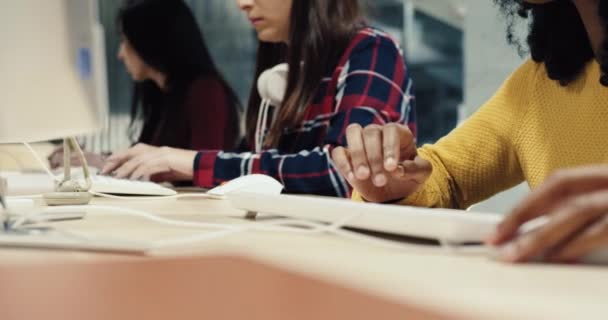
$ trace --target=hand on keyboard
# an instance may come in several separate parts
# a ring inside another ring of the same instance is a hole
[[[94,173],[91,177],[92,183],[91,192],[116,195],[130,195],[153,196],[170,196],[178,193],[174,190],[153,182],[122,179],[108,176],[98,175]],[[83,179],[84,176],[81,168],[72,168],[72,177],[76,179]],[[63,171],[55,170],[56,174],[62,176]]]
[[[156,147],[144,144],[139,144],[127,150],[115,153],[107,159],[106,164],[100,173],[104,175],[111,174],[116,178],[128,178],[134,180],[147,180],[161,182],[188,181],[193,179],[193,165],[197,152],[195,151],[185,150],[166,147]]]
[[[170,196],[178,193],[174,190],[155,183],[146,181],[140,181],[121,179],[105,176],[98,176],[100,175],[92,177],[93,185],[91,191],[98,193],[121,195],[134,195],[157,196]]]
[[[63,147],[58,147],[47,158],[49,162],[51,169],[55,169],[63,167],[64,162],[63,158],[64,154],[63,151]],[[84,151],[84,152],[87,163],[90,168],[97,168],[99,169],[103,167],[104,163],[105,155]],[[82,166],[79,156],[75,153],[71,153],[71,166]]]

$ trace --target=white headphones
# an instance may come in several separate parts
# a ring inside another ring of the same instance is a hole
[[[258,115],[255,137],[255,149],[256,153],[260,153],[263,149],[269,114],[271,105],[278,109],[282,105],[286,90],[288,78],[288,64],[284,63],[276,66],[263,72],[258,79],[257,86],[261,99],[261,103]]]
[[[287,85],[288,72],[288,64],[284,63],[276,66],[263,72],[258,79],[257,85],[259,94],[263,100],[269,101],[272,106],[280,107],[283,101]]]

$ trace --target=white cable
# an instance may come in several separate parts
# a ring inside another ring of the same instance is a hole
[[[338,226],[332,225],[327,225],[310,221],[291,219],[283,219],[269,222],[252,224],[244,226],[237,226],[230,224],[200,223],[196,222],[189,222],[164,218],[140,210],[109,206],[93,205],[87,205],[83,206],[73,206],[49,207],[44,209],[43,213],[49,214],[58,213],[69,213],[72,209],[76,212],[80,212],[91,209],[105,211],[96,215],[118,215],[122,214],[145,219],[156,223],[178,227],[208,229],[222,229],[241,232],[254,230],[258,231],[277,232],[286,232],[302,234],[310,234],[330,231]]]
[[[247,226],[238,226],[230,224],[201,223],[195,222],[189,222],[164,218],[144,211],[119,207],[95,205],[87,205],[83,206],[67,206],[45,209],[46,213],[61,212],[65,213],[68,209],[74,209],[81,213],[83,210],[92,209],[101,210],[105,212],[97,215],[112,215],[123,214],[141,218],[161,224],[179,227],[191,228],[214,229],[241,230],[256,230],[276,232],[310,233],[310,230],[287,227],[283,225],[299,225],[303,227],[314,227],[319,225],[312,222],[297,220],[282,220],[265,223],[252,224]]]
[[[343,229],[348,223],[359,215],[350,216],[329,225],[303,220],[281,220],[271,223],[266,223],[243,227],[225,224],[198,223],[181,221],[163,218],[142,211],[108,206],[88,205],[86,206],[73,206],[53,208],[47,208],[44,212],[63,212],[67,209],[86,209],[94,209],[115,211],[109,214],[117,214],[121,213],[145,219],[157,223],[177,227],[211,229],[221,229],[219,231],[177,239],[157,242],[153,247],[158,248],[197,243],[224,237],[239,233],[251,231],[281,232],[305,234],[315,234],[328,233],[358,241],[389,248],[403,248],[403,245],[393,241],[384,240],[369,236],[363,235]],[[207,194],[181,194],[169,196],[141,197],[134,197],[118,196],[89,191],[92,195],[119,200],[156,200],[190,198],[221,199],[224,198]],[[23,143],[29,150],[49,176],[54,182],[58,179],[50,170],[45,163],[28,143]],[[267,120],[268,102],[262,102],[258,119],[258,129],[264,130],[266,124],[259,121]],[[256,149],[263,146],[264,132],[258,131],[256,141],[258,145]],[[43,195],[30,195],[26,196],[10,197],[10,199],[39,198]],[[306,229],[292,227],[286,227],[290,225],[310,228]],[[444,247],[444,243],[440,244]]]
[[[215,231],[210,233],[200,234],[174,239],[159,241],[155,242],[154,247],[155,249],[159,249],[185,245],[190,245],[227,237],[241,233],[257,231],[279,233],[286,233],[306,235],[314,235],[324,233],[326,232],[327,225],[303,220],[281,219],[282,220],[267,222],[261,222],[254,224],[240,227],[239,229]]]
[[[254,140],[255,138],[255,153],[259,153],[260,130],[262,117],[262,115],[265,101],[263,100],[262,100],[258,111],[258,115],[256,123],[255,135]]]
[[[393,249],[403,249],[405,246],[394,241],[384,240],[374,237],[364,235],[341,229],[350,221],[359,215],[352,215],[336,223],[329,225],[304,220],[284,219],[267,223],[259,223],[254,225],[242,226],[238,226],[223,224],[215,224],[195,223],[166,219],[137,210],[128,209],[105,206],[78,206],[73,208],[83,209],[90,208],[104,210],[112,210],[139,217],[163,224],[194,228],[215,228],[224,230],[181,238],[156,242],[154,248],[163,248],[182,245],[193,244],[225,237],[241,233],[255,231],[288,233],[310,235],[328,233],[377,246]],[[310,228],[308,229],[302,229],[301,227]]]
[[[194,198],[198,198],[216,200],[224,200],[227,199],[223,196],[212,195],[205,193],[188,193],[180,194],[165,196],[143,196],[139,197],[135,196],[120,196],[97,192],[89,191],[89,193],[95,196],[112,199],[119,200],[164,200],[171,199]]]
[[[264,110],[262,122],[262,129],[260,139],[260,151],[257,153],[261,152],[264,148],[265,141],[268,124],[268,116],[270,111],[271,105],[271,101],[268,101]]]
[[[83,171],[84,179],[86,184],[83,188],[81,185],[81,190],[87,190],[87,191],[91,189],[92,185],[91,175],[89,171],[89,167],[84,153],[77,140],[73,137],[67,138],[78,157],[81,163],[81,167]],[[64,161],[64,166],[72,162],[68,159],[68,161]],[[67,172],[70,173],[69,169]]]
[[[54,208],[48,208],[46,212],[52,212],[55,208],[57,212],[65,212],[65,208],[111,210],[142,218],[158,223],[179,227],[213,229],[225,229],[220,231],[178,239],[160,242],[157,247],[163,247],[181,244],[195,243],[219,238],[242,232],[255,231],[274,231],[278,232],[316,234],[323,233],[328,233],[358,241],[389,248],[403,248],[404,246],[394,241],[384,240],[349,231],[343,229],[351,220],[355,219],[358,215],[349,216],[335,223],[328,225],[302,220],[280,220],[276,224],[291,225],[297,225],[308,227],[308,230],[284,227],[277,229],[270,229],[268,224],[246,227],[237,227],[232,225],[222,224],[197,223],[173,220],[159,217],[142,211],[106,206],[87,205],[89,206],[78,206]],[[207,194],[181,194],[169,196],[136,197],[118,196],[89,191],[92,195],[119,200],[158,200],[188,198],[219,199],[224,198]],[[23,143],[34,156],[41,166],[55,182],[58,178],[52,173],[45,163],[28,143]],[[263,101],[258,115],[258,129],[262,129],[264,117],[267,119],[268,106]],[[440,240],[441,247],[449,251],[454,251],[457,247]],[[258,131],[256,141],[261,149],[264,133]],[[8,197],[12,199],[39,198],[43,195],[31,195],[27,196]]]
[[[59,179],[56,175],[55,176],[45,162],[32,147],[29,143],[23,141],[23,145],[29,150],[40,165],[45,171],[51,179],[53,181],[58,183]]]
[[[181,221],[164,218],[142,211],[132,209],[108,206],[90,205],[83,206],[73,206],[53,207],[49,207],[44,210],[44,213],[65,213],[74,210],[81,213],[84,210],[96,209],[105,211],[103,214],[97,213],[99,215],[118,215],[122,214],[142,218],[157,223],[177,227],[199,229],[234,229],[239,228],[232,225],[224,224],[202,223]]]
[[[43,213],[51,213],[55,212],[62,213],[72,210],[80,212],[84,209],[95,209],[104,211],[103,215],[123,214],[141,218],[157,223],[177,227],[211,229],[220,229],[217,231],[169,240],[155,241],[152,247],[158,249],[198,243],[215,239],[221,238],[240,233],[255,231],[273,232],[299,234],[316,234],[325,232],[326,227],[328,226],[308,221],[283,219],[266,223],[260,223],[243,226],[238,226],[226,224],[201,223],[180,221],[163,218],[143,211],[109,206],[105,206],[88,205],[86,206],[68,206],[53,208],[47,208]]]
[[[267,125],[268,113],[270,106],[271,102],[268,100],[262,100],[260,106],[260,110],[259,108],[257,123],[256,127],[255,144],[255,152],[260,153],[263,148],[265,137],[265,133]]]
[[[284,219],[268,222],[261,222],[240,226],[228,224],[203,223],[182,221],[164,218],[139,210],[108,206],[88,205],[84,206],[70,206],[47,208],[43,213],[64,213],[71,209],[81,212],[88,209],[97,209],[105,212],[97,215],[118,215],[122,214],[145,219],[160,224],[183,228],[200,229],[218,229],[215,231],[168,240],[155,241],[151,247],[157,249],[194,244],[222,238],[241,233],[257,231],[263,232],[286,233],[305,235],[333,234],[339,237],[389,249],[403,249],[408,247],[398,242],[365,235],[343,229],[348,223],[359,215],[352,215],[330,225],[311,221],[295,219]],[[442,240],[441,247],[451,252],[478,252],[480,247],[473,247],[469,250],[453,244],[447,244]]]
[[[204,193],[188,193],[165,196],[120,196],[90,191],[88,192],[94,196],[111,199],[118,200],[142,201],[149,200],[165,200],[174,199],[193,198],[197,198],[213,200],[224,200],[227,198],[224,196],[215,195]],[[44,196],[41,194],[33,194],[31,195],[10,196],[6,199],[28,199],[41,198]]]
[[[167,219],[139,210],[108,206],[88,205],[86,206],[69,206],[53,208],[47,208],[44,212],[49,213],[58,212],[65,213],[67,209],[74,209],[79,212],[88,209],[94,209],[106,211],[102,215],[107,215],[124,214],[145,219],[157,223],[171,226],[198,229],[220,229],[218,231],[175,239],[155,242],[154,248],[163,248],[198,243],[225,237],[241,233],[255,231],[287,233],[309,235],[313,235],[327,233],[377,246],[394,249],[398,248],[403,249],[405,246],[394,241],[385,240],[341,229],[351,220],[359,215],[353,215],[335,223],[330,225],[305,220],[283,219],[266,223],[259,223],[254,225],[238,226],[226,224],[198,223]]]
[[[294,233],[313,236],[325,233],[331,234],[346,239],[352,240],[374,246],[392,250],[408,248],[407,246],[395,241],[386,240],[338,228],[336,225],[329,226],[324,224],[301,220],[280,220],[275,222],[275,225],[283,225],[283,229],[273,229],[263,225],[259,225],[230,230],[224,230],[174,239],[158,241],[153,244],[154,249],[160,249],[186,245],[191,245],[223,238],[241,233],[253,231]],[[301,227],[306,227],[310,229],[303,229],[295,227],[287,227],[298,225],[299,223]]]

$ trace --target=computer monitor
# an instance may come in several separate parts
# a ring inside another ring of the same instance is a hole
[[[0,143],[31,142],[70,137],[97,132],[103,128],[108,118],[108,97],[106,79],[104,33],[99,20],[98,0],[14,0],[2,2],[0,14]],[[142,244],[95,237],[90,239],[66,235],[48,228],[36,230],[15,229],[14,222],[19,221],[21,215],[13,215],[3,195],[6,186],[0,176],[0,246],[58,248],[131,252],[143,252],[148,248]],[[88,202],[91,193],[81,191],[77,183],[72,183],[65,178],[57,187],[57,192],[43,196],[49,204],[49,199],[64,204],[79,204]],[[74,138],[67,138],[71,146],[77,145]],[[68,164],[66,173],[70,173]]]
[[[71,178],[69,161],[70,149],[75,148],[84,162],[84,156],[73,136],[92,133],[101,130],[106,124],[108,116],[108,100],[104,37],[103,29],[100,23],[98,0],[21,0],[4,3],[0,12],[0,116],[0,143],[11,143],[41,141],[67,137],[64,143],[66,154],[64,179],[57,182],[55,193],[46,194],[44,198],[50,204],[80,204],[89,203],[91,195],[87,192],[91,185],[86,163],[83,165],[86,182],[85,186]]]
[[[100,23],[97,0],[17,0],[4,3],[0,12],[0,95],[0,143],[9,143],[41,141],[91,133],[101,130],[106,124],[108,113],[108,100],[104,37],[103,29]]]

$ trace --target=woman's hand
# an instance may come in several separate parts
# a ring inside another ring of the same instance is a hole
[[[347,127],[347,148],[340,147],[335,149],[331,155],[338,170],[365,200],[375,202],[385,202],[403,199],[415,192],[423,185],[432,172],[432,167],[429,162],[417,156],[416,142],[413,135],[407,126],[399,124],[388,124],[384,126],[372,125],[364,128],[357,124]]]
[[[63,147],[58,147],[47,158],[49,162],[51,169],[55,169],[63,167],[64,163],[63,156],[64,156]],[[101,169],[104,165],[104,156],[100,154],[93,153],[84,151],[85,158],[89,167],[92,167]],[[78,155],[75,151],[71,153],[71,157],[70,161],[72,166],[81,166],[82,164]]]
[[[599,166],[574,169],[560,172],[551,177],[545,184],[535,191],[512,212],[499,226],[495,233],[489,240],[489,244],[502,247],[500,251],[500,258],[508,262],[525,262],[540,257],[552,262],[572,262],[584,257],[596,249],[608,248],[608,166]],[[545,216],[549,218],[548,223],[530,233],[518,235],[518,230],[523,224],[540,216]]]
[[[106,160],[106,164],[100,173],[106,175],[110,174],[115,177],[121,179],[147,180],[162,182],[188,181],[193,179],[193,166],[197,153],[196,151],[177,149],[166,147],[156,147],[143,144],[138,144],[127,150],[120,152],[114,154]]]

